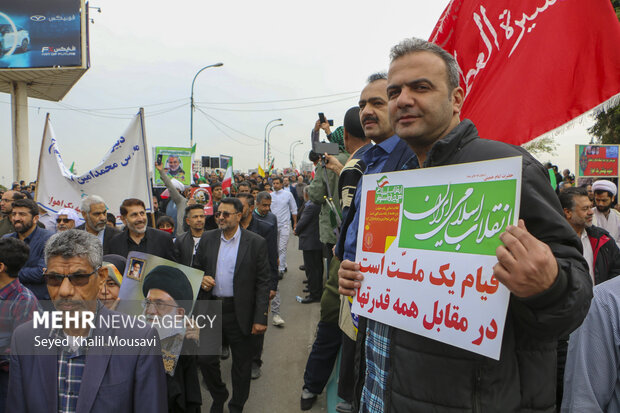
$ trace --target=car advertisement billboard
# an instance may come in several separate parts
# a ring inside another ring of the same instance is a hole
[[[23,0],[24,1],[1,2],[0,7],[0,68],[22,68],[20,69],[83,66],[82,26],[84,15],[83,0]]]

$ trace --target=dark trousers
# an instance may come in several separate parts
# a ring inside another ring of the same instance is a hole
[[[234,301],[222,301],[222,333],[230,347],[232,359],[232,367],[231,374],[233,391],[231,400],[228,405],[230,412],[241,412],[249,396],[251,377],[252,351],[252,340],[250,335],[244,335],[239,327],[234,308]],[[213,355],[199,357],[200,368],[206,385],[215,403],[223,403],[228,395],[225,383],[221,380],[220,361],[219,355]]]
[[[253,350],[252,348],[252,353],[253,357],[252,364],[261,367],[262,365],[262,358],[261,360],[263,350],[265,334],[251,335],[252,344]]]
[[[337,323],[328,323],[320,321],[317,328],[316,338],[313,344],[312,349],[307,362],[304,374],[304,388],[313,393],[320,394],[323,390],[329,379],[342,342],[342,333]]]
[[[308,279],[308,284],[309,296],[315,299],[320,299],[323,291],[323,276],[324,272],[323,263],[323,255],[321,250],[303,250],[303,259],[306,275]]]
[[[355,352],[356,342],[343,333],[342,336],[342,341],[340,366],[338,388],[338,396],[348,402],[352,402],[354,393],[355,367]]]

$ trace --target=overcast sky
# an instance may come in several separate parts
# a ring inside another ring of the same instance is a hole
[[[199,110],[194,115],[194,139],[197,144],[197,155],[233,155],[235,169],[256,168],[263,157],[263,137],[266,124],[274,118],[282,118],[285,126],[273,128],[271,135],[277,169],[289,166],[289,146],[298,139],[304,142],[295,149],[295,160],[299,163],[310,148],[309,135],[319,112],[323,112],[339,126],[348,107],[355,106],[368,74],[387,69],[389,48],[405,37],[427,38],[449,0],[421,1],[327,1],[299,2],[268,0],[260,2],[150,1],[92,0],[91,6],[101,6],[101,14],[91,9],[90,40],[91,67],[60,103],[29,99],[30,179],[35,178],[45,116],[49,111],[64,161],[68,165],[75,161],[79,172],[83,172],[95,166],[128,125],[131,117],[141,107],[145,108],[147,141],[150,146],[189,146],[191,81],[196,72],[205,65],[223,61],[224,66],[203,71],[196,81],[194,96]],[[574,169],[574,144],[590,141],[585,130],[592,122],[589,118],[556,138],[560,146],[555,156],[543,155],[541,161],[552,160],[562,168]],[[0,94],[0,151],[6,161],[0,163],[0,184],[12,181],[10,107],[10,94]]]

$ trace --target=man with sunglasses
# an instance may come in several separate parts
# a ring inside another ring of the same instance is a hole
[[[260,236],[240,227],[243,209],[241,201],[236,198],[223,198],[215,216],[220,229],[205,232],[201,237],[193,266],[204,271],[204,275],[195,313],[201,314],[201,300],[220,300],[222,307],[222,331],[223,337],[229,345],[232,353],[232,374],[233,394],[228,406],[231,413],[241,412],[249,396],[253,350],[251,334],[262,334],[266,332],[270,286],[270,269],[268,258],[267,242]],[[223,407],[228,397],[228,392],[221,378],[219,354],[199,358],[200,366],[206,384],[213,398],[212,413],[223,412]]]
[[[38,300],[49,300],[48,292],[43,280],[44,256],[44,247],[46,242],[52,235],[52,233],[42,228],[38,227],[39,209],[35,201],[28,199],[20,199],[13,202],[11,213],[11,221],[16,232],[4,236],[17,238],[25,242],[30,248],[30,254],[28,260],[19,272],[19,276],[20,282],[34,293]]]
[[[124,328],[121,323],[112,322],[124,316],[109,310],[97,301],[97,295],[108,274],[108,270],[102,267],[102,246],[96,237],[84,231],[68,230],[54,235],[45,246],[45,277],[48,291],[56,311],[61,312],[62,320],[77,320],[77,325],[65,324],[60,328],[43,324],[36,327],[33,322],[23,324],[15,330],[11,343],[10,376],[7,404],[15,412],[44,412],[57,411],[68,412],[87,411],[93,413],[124,412],[167,412],[166,385],[158,335],[153,328],[136,325]],[[110,345],[110,338],[127,342],[145,341],[145,345],[119,346]],[[82,323],[88,315],[94,315],[94,328]],[[42,339],[51,340],[47,346],[40,345]]]
[[[77,213],[74,209],[68,208],[63,208],[58,212],[56,220],[56,230],[60,232],[75,228],[78,217]]]

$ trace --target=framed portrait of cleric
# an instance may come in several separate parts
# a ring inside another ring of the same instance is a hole
[[[150,324],[159,334],[164,366],[166,373],[172,376],[176,368],[180,355],[190,347],[197,348],[198,336],[195,320],[192,316],[193,311],[203,275],[202,271],[189,267],[152,255],[133,251],[128,255],[125,276],[119,292],[117,310],[123,313],[135,316],[138,322]],[[135,276],[130,275],[134,265],[140,265],[139,275]]]
[[[144,260],[137,258],[133,258],[128,261],[129,265],[127,267],[127,272],[126,276],[134,280],[139,281],[141,280],[145,264]]]

